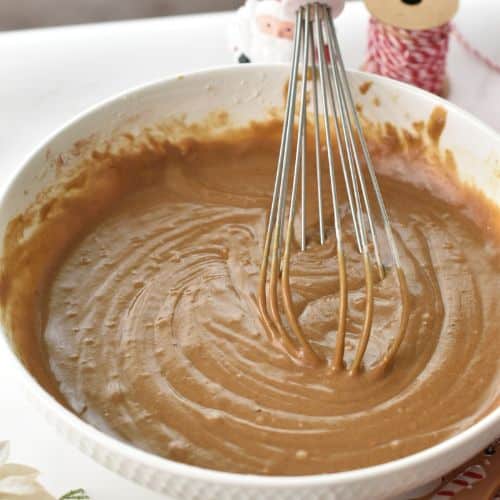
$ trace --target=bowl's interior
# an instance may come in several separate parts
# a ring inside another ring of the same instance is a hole
[[[185,133],[189,134],[189,124],[205,121],[218,130],[242,126],[253,120],[262,121],[283,107],[283,90],[288,78],[288,69],[284,66],[243,67],[201,73],[152,85],[117,98],[78,118],[50,139],[31,156],[3,196],[0,211],[0,236],[2,240],[7,223],[35,200],[37,194],[56,180],[62,169],[70,169],[78,164],[82,155],[103,143],[126,132],[136,133],[159,122],[174,120],[184,124]],[[447,109],[447,121],[439,145],[444,159],[447,149],[453,153],[458,177],[482,191],[489,199],[500,205],[500,138],[491,130],[460,110],[424,92],[363,73],[350,73],[355,99],[362,109],[363,116],[375,123],[390,122],[398,128],[414,130],[416,123],[426,121],[437,104]],[[488,429],[491,433],[500,425],[500,410],[495,410],[496,417]],[[366,81],[374,82],[365,94],[358,88]],[[227,113],[228,119],[220,120],[220,111]],[[455,465],[465,457],[458,457]],[[430,135],[424,139],[432,142]]]

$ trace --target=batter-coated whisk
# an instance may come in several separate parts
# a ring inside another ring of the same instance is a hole
[[[391,226],[349,86],[332,17],[334,6],[303,2],[297,9],[292,62],[277,170],[261,265],[258,302],[262,320],[270,338],[283,346],[292,358],[303,363],[319,364],[328,362],[335,371],[347,369],[353,374],[361,371],[372,328],[374,311],[374,279],[383,280],[386,275],[375,225],[375,216],[380,216],[391,262],[386,263],[396,272],[401,298],[401,314],[398,332],[379,364],[383,367],[389,365],[401,345],[408,321],[409,305],[407,284]],[[325,200],[322,194],[322,174],[320,150],[326,147],[329,189],[333,211],[333,235],[335,239],[339,274],[339,309],[334,351],[330,359],[325,359],[314,350],[295,313],[290,283],[290,260],[297,206],[300,202],[300,247],[303,252],[308,244],[306,237],[306,209],[307,127],[313,127],[315,151],[315,175],[317,191],[319,242],[324,245],[330,223],[325,217]],[[363,258],[365,287],[365,304],[363,326],[352,361],[347,368],[344,360],[349,291],[343,240],[343,226],[339,203],[340,182],[345,190],[357,248]],[[336,175],[334,148],[338,147],[341,175]]]

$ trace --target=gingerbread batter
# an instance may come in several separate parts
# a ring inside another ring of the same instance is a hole
[[[498,340],[500,260],[497,232],[492,223],[498,211],[479,194],[458,184],[450,154],[443,160],[427,153],[416,133],[403,139],[389,127],[370,142],[383,193],[391,215],[411,295],[411,313],[407,334],[390,371],[374,380],[367,371],[356,376],[332,372],[328,366],[300,366],[269,340],[259,319],[256,296],[262,245],[279,144],[280,124],[275,122],[233,132],[213,140],[190,140],[174,145],[156,138],[117,153],[97,153],[82,164],[80,171],[40,198],[39,202],[10,223],[5,240],[0,285],[2,319],[22,360],[43,386],[84,420],[110,434],[156,454],[203,467],[244,473],[300,475],[347,470],[389,461],[421,450],[465,429],[498,405],[500,344]],[[311,244],[305,253],[293,256],[292,286],[297,313],[316,350],[331,353],[335,343],[336,297],[335,246],[332,236],[324,246],[315,243],[315,206],[308,207]],[[399,323],[399,290],[391,275],[375,287],[375,322],[366,358],[366,370],[383,355]],[[346,238],[349,284],[348,343],[356,344],[364,312],[363,266],[351,236]],[[434,122],[425,133],[440,133]]]

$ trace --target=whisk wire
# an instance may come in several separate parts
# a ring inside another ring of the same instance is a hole
[[[325,234],[323,216],[323,203],[322,186],[320,133],[319,114],[317,79],[317,70],[314,49],[314,37],[313,30],[309,29],[310,45],[313,49],[310,54],[310,59],[312,78],[312,95],[313,109],[314,131],[315,155],[316,178],[317,186],[318,219],[320,244],[323,245],[325,240]]]
[[[325,133],[329,178],[333,207],[333,212],[335,233],[337,248],[337,254],[339,278],[339,308],[335,352],[334,369],[339,369],[343,368],[344,364],[343,360],[345,347],[345,332],[347,317],[348,287],[347,286],[347,273],[343,249],[342,232],[339,205],[335,175],[332,136],[330,126],[329,102],[334,107],[334,99],[328,99],[327,91],[330,86],[326,83],[329,77],[326,65],[324,50],[318,50],[319,70],[320,85],[322,93],[323,114]],[[324,46],[320,7],[318,4],[314,4],[314,12],[317,46],[321,48]]]
[[[277,241],[280,248],[281,244],[278,240],[278,228],[276,223],[279,216],[279,194],[282,189],[282,185],[285,180],[284,170],[289,158],[290,145],[295,111],[295,99],[296,87],[290,83],[287,92],[287,104],[285,110],[276,174],[266,234],[259,277],[258,306],[265,329],[270,340],[280,341],[289,354],[293,354],[295,350],[292,342],[286,331],[280,325],[276,326],[271,316],[277,307],[276,284],[277,280],[276,259],[272,258],[271,264],[270,301],[271,315],[268,309],[267,300],[267,286],[268,266],[271,247],[275,247]],[[294,38],[293,55],[290,82],[294,81],[297,71],[300,40],[300,26],[301,14],[297,11],[296,18],[296,32]]]
[[[362,246],[368,244],[365,234],[366,234],[363,212],[360,207],[358,186],[361,190],[365,211],[370,233],[372,239],[375,258],[379,272],[380,279],[384,279],[384,273],[380,255],[379,245],[375,228],[366,185],[359,157],[357,153],[357,146],[352,127],[347,125],[358,120],[346,74],[342,59],[333,21],[329,16],[327,19],[328,43],[329,49],[336,62],[333,66],[333,71],[335,76],[342,115],[341,121],[344,133],[344,140],[348,145],[349,157],[349,164],[351,168],[353,183],[355,185],[354,194],[357,200],[356,206],[358,222],[361,228]],[[359,139],[364,141],[364,136],[361,127],[356,127]],[[370,159],[368,153],[368,161],[372,161]]]
[[[332,63],[332,70],[329,74],[328,83],[334,116],[334,122],[341,165],[358,248],[363,257],[366,290],[365,311],[360,340],[351,369],[352,374],[357,372],[360,368],[368,343],[372,326],[374,301],[373,290],[374,284],[371,261],[369,256],[367,235],[360,193],[360,187],[363,194],[364,208],[371,221],[371,216],[369,203],[357,153],[355,140],[351,125],[351,120],[340,76],[339,63],[340,54],[335,50],[332,40],[331,32],[328,28],[333,25],[327,9],[316,4],[315,7],[316,11],[323,10],[321,18],[324,22],[327,43]],[[344,355],[343,346],[337,346],[334,364],[336,368],[340,368],[340,357]],[[375,253],[378,257],[378,243],[374,239]]]
[[[296,209],[297,196],[300,174],[301,182],[301,249],[305,251],[305,229],[306,225],[305,206],[306,180],[305,175],[306,139],[307,75],[309,44],[309,10],[305,10],[305,19],[303,19],[304,9],[300,9],[298,22],[304,23],[303,51],[302,64],[302,83],[300,95],[300,105],[298,123],[298,138],[297,142],[291,193],[284,253],[282,260],[282,276],[281,280],[283,305],[290,327],[300,344],[304,354],[310,358],[319,360],[305,337],[296,317],[293,305],[289,274],[290,262],[291,241],[293,237],[293,227]],[[277,316],[276,321],[280,321]]]
[[[337,57],[338,67],[340,69],[341,83],[340,87],[345,94],[351,110],[351,115],[361,147],[362,153],[382,220],[387,241],[399,286],[401,301],[401,311],[399,329],[395,338],[384,357],[383,363],[388,366],[393,360],[404,338],[409,318],[410,304],[408,285],[401,262],[390,220],[382,195],[368,147],[355,106],[351,90],[348,81],[344,63],[340,52],[340,48],[334,24],[332,18],[328,16],[328,27]],[[374,244],[374,250],[380,278],[384,279],[385,273],[380,256],[380,252],[371,210],[367,210],[367,215]],[[364,175],[358,175],[362,181],[362,187],[365,204],[369,204],[364,181]]]

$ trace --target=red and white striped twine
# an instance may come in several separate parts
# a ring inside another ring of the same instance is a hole
[[[475,49],[451,23],[447,23],[432,29],[424,30],[410,30],[385,24],[372,17],[369,23],[368,46],[368,57],[364,69],[371,72],[399,80],[419,87],[437,94],[443,93],[446,79],[446,63],[450,34],[453,33],[459,43],[474,57],[496,72],[500,72],[500,65],[496,63]]]
[[[471,45],[464,37],[461,32],[457,30],[455,26],[452,27],[452,32],[455,37],[460,44],[472,55],[492,70],[496,72],[500,72],[500,64],[494,61],[483,54]]]
[[[447,23],[441,26],[427,30],[409,30],[385,24],[372,17],[369,24],[368,49],[368,57],[364,68],[368,71],[399,80],[438,94],[442,92],[445,84],[445,70],[451,24]]]

